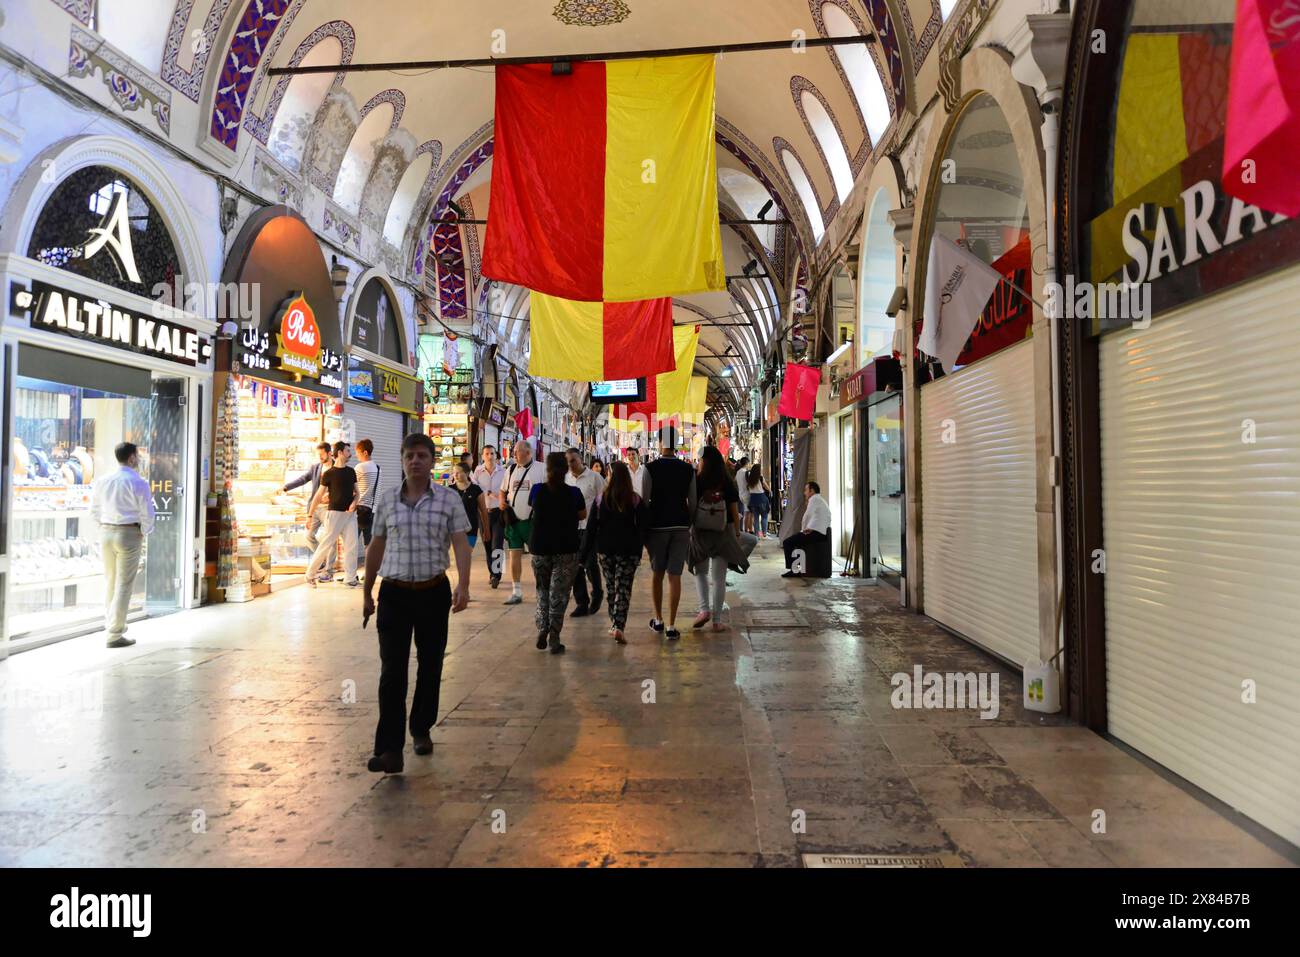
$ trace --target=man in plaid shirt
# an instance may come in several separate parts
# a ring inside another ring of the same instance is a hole
[[[437,718],[441,676],[448,633],[449,613],[463,611],[468,603],[472,552],[467,537],[470,525],[460,497],[454,490],[432,483],[430,474],[436,450],[429,436],[414,433],[403,440],[401,451],[405,481],[381,490],[375,501],[372,540],[366,552],[363,611],[363,628],[377,608],[372,592],[377,574],[383,578],[379,593],[376,620],[380,649],[379,716],[373,756],[367,766],[373,772],[400,773],[404,766],[407,683],[411,641],[414,633],[418,664],[416,686],[408,722],[416,755],[432,753],[431,729]],[[458,579],[454,595],[447,577],[449,547],[454,548]]]

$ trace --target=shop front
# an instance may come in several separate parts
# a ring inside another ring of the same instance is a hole
[[[902,370],[899,360],[886,356],[876,358],[847,378],[840,386],[840,413],[829,419],[832,502],[832,539],[841,557],[853,557],[863,577],[879,578],[899,587],[903,574],[904,480],[901,411]]]
[[[470,432],[493,419],[490,414],[486,420],[470,412],[482,414],[485,410],[475,404],[473,357],[471,344],[463,338],[449,339],[441,335],[421,335],[420,340],[420,376],[423,381],[425,397],[423,420],[425,433],[433,440],[437,453],[434,469],[434,480],[445,484],[453,480],[453,468],[463,454],[474,455],[477,437]]]
[[[347,383],[343,419],[343,435],[351,445],[368,438],[373,445],[372,459],[379,467],[379,488],[400,482],[402,475],[401,444],[407,432],[420,431],[424,386],[407,363],[406,323],[396,296],[387,278],[374,269],[360,276],[350,303],[346,326],[349,345]]]
[[[1003,60],[975,50],[963,65],[963,86],[971,87],[936,126],[925,167],[933,171],[918,201],[910,295],[915,336],[937,318],[924,314],[929,243],[939,235],[963,247],[1006,278],[993,292],[949,375],[935,359],[910,346],[907,361],[912,362],[916,417],[909,423],[920,469],[908,493],[919,492],[919,541],[920,607],[930,618],[1017,668],[1040,655],[1040,581],[1051,581],[1055,572],[1038,564],[1041,551],[1052,544],[1040,541],[1039,503],[1048,464],[1038,453],[1050,446],[1050,381],[1042,376],[1033,336],[1033,305],[1018,289],[1031,290],[1036,277],[1031,267],[1032,237],[1044,234],[1042,169],[1037,140],[1023,132],[1036,129],[1023,98],[1009,96],[1016,84]],[[944,180],[943,169],[980,170],[980,175]],[[889,460],[880,464],[882,483],[891,481]],[[893,513],[877,508],[877,519],[892,523]],[[989,588],[989,569],[997,569],[998,588]],[[881,431],[875,442],[888,447],[889,431]]]
[[[208,515],[208,571],[213,599],[244,600],[269,592],[273,584],[299,582],[312,553],[306,508],[313,489],[309,480],[287,491],[319,461],[317,445],[346,440],[341,395],[346,371],[333,285],[318,241],[305,222],[286,207],[271,207],[253,214],[235,239],[224,272],[225,281],[260,290],[259,315],[220,344],[217,361],[214,466],[218,496]]]
[[[0,606],[3,610],[0,656],[103,628],[106,588],[98,525],[91,516],[93,480],[118,470],[114,447],[126,441],[139,446],[140,472],[152,489],[156,519],[145,544],[127,620],[168,614],[191,606],[196,598],[196,528],[205,468],[199,448],[199,411],[212,388],[212,320],[172,305],[185,302],[184,278],[204,275],[182,204],[153,165],[140,159],[131,174],[94,154],[132,155],[126,143],[108,151],[91,145],[95,138],[46,160],[45,170],[61,170],[63,178],[49,181],[37,171],[11,201],[26,204],[11,221],[14,246],[0,256],[0,281],[6,306],[0,347],[0,445],[5,463],[0,482],[3,540],[0,544]]]
[[[1294,844],[1300,844],[1300,765],[1295,759],[1300,689],[1300,439],[1300,321],[1300,221],[1284,217],[1262,166],[1250,203],[1237,164],[1224,161],[1235,123],[1254,122],[1250,115],[1233,115],[1230,75],[1238,62],[1232,5],[1187,0],[1171,19],[1167,4],[1138,0],[1132,4],[1084,3],[1075,16],[1086,32],[1118,37],[1117,56],[1102,65],[1081,45],[1072,50],[1073,87],[1064,113],[1061,242],[1062,347],[1066,525],[1067,646],[1078,650],[1071,663],[1071,709],[1095,730],[1104,731]],[[1300,42],[1295,23],[1277,17],[1278,41]]]

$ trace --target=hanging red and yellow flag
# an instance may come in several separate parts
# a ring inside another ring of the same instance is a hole
[[[675,370],[672,303],[669,298],[620,303],[579,302],[532,292],[529,317],[530,351],[528,372],[532,375],[567,381],[596,381],[650,377]]]
[[[712,55],[601,62],[573,62],[570,74],[554,75],[549,63],[497,67],[491,205],[483,256],[483,275],[565,299],[594,302],[628,302],[726,288],[718,211],[715,130],[715,61]]]
[[[637,431],[648,425],[657,429],[655,418],[681,413],[687,401],[698,344],[700,325],[682,325],[672,327],[676,370],[648,378],[645,402],[614,405],[611,416],[614,420],[614,428],[620,431]]]

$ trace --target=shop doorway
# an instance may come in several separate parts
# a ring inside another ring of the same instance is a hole
[[[151,484],[156,524],[146,542],[127,617],[161,616],[184,608],[189,452],[189,379],[21,344],[6,423],[11,489],[6,547],[10,563],[4,610],[9,649],[14,651],[101,629],[106,599],[99,526],[91,517],[92,481],[118,469],[114,448],[123,441],[139,446],[140,474]]]
[[[870,536],[872,555],[877,577],[898,587],[903,574],[904,482],[902,462],[904,453],[901,425],[901,397],[893,396],[868,407],[867,416],[869,442],[866,455],[870,490]]]

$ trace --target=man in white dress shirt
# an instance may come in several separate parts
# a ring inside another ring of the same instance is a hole
[[[820,488],[817,482],[810,481],[805,486],[806,505],[800,532],[784,540],[782,544],[785,554],[785,565],[788,570],[782,577],[802,576],[807,561],[797,570],[793,570],[795,551],[806,552],[811,545],[826,541],[829,537],[832,519],[829,505],[820,493]]]
[[[489,574],[489,586],[494,589],[498,587],[502,576],[502,566],[504,562],[504,531],[503,514],[499,507],[501,485],[507,470],[498,462],[496,448],[487,444],[482,451],[482,465],[474,469],[471,476],[472,483],[478,485],[488,506],[489,526],[481,531]]]
[[[144,540],[154,529],[155,512],[149,483],[138,474],[139,454],[136,444],[123,442],[115,447],[115,456],[120,466],[116,472],[93,481],[91,515],[101,528],[101,552],[106,576],[105,591],[107,642],[109,649],[133,646],[134,640],[125,637],[126,619],[135,580],[139,569]]]
[[[647,474],[641,460],[639,452],[636,448],[628,448],[626,455],[626,461],[632,481],[633,489],[636,494],[644,499],[647,498],[644,488],[644,481]]]

